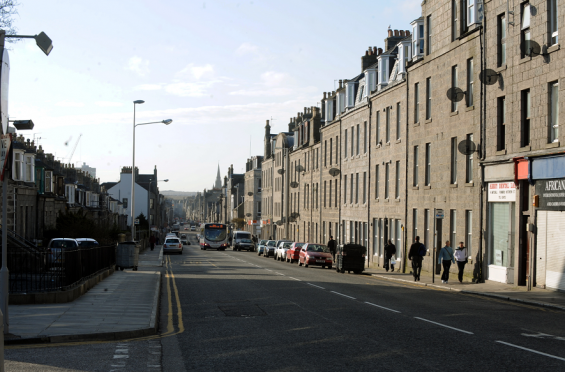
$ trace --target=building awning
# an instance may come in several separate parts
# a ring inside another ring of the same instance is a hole
[[[531,165],[531,180],[544,179],[548,179],[565,178],[565,156],[561,155],[562,156],[555,156],[539,158],[529,158]]]

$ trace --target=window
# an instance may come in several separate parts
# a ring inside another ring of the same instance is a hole
[[[325,208],[327,207],[326,202],[327,198],[327,194],[326,191],[327,191],[326,187],[327,185],[325,180],[324,182],[323,199],[323,207]]]
[[[386,163],[385,170],[385,199],[388,199],[389,197],[389,178],[390,174],[389,169],[390,163]]]
[[[414,87],[414,123],[418,123],[419,121],[419,83],[416,83]]]
[[[33,156],[25,156],[25,181],[28,182],[35,182],[35,161]]]
[[[379,197],[379,167],[381,166],[377,165],[375,167],[375,198],[378,199]]]
[[[335,192],[335,197],[334,204],[337,208],[338,206],[338,189],[337,180],[338,179],[334,180]]]
[[[451,137],[451,174],[450,179],[451,177],[450,183],[452,184],[456,184],[457,182],[457,137],[453,137],[452,139]]]
[[[385,125],[385,129],[386,143],[389,143],[390,141],[390,107],[387,107],[385,110],[385,116],[386,114],[385,121],[386,119]]]
[[[336,136],[335,139],[336,152],[335,153],[335,160],[336,164],[338,163],[339,149],[340,151],[338,136]]]
[[[419,171],[419,167],[418,154],[419,150],[418,146],[414,146],[413,153],[414,158],[413,159],[413,186],[416,187],[418,186]]]
[[[426,78],[426,120],[432,119],[431,118],[431,108],[432,110],[431,101],[431,77]]]
[[[471,107],[474,103],[473,98],[474,74],[473,59],[471,58],[467,60],[467,90],[466,94],[467,102],[467,107]]]
[[[347,204],[347,175],[344,175],[344,181],[343,185],[344,195],[344,204]]]
[[[364,172],[363,175],[363,190],[362,188],[363,195],[362,193],[363,204],[365,204],[367,200],[366,194],[367,188],[367,172]]]
[[[462,35],[467,32],[467,21],[466,23],[467,17],[467,1],[469,0],[459,0],[460,2],[459,15],[460,22],[459,23],[460,30],[459,31],[459,35]]]
[[[466,212],[465,210],[465,245],[467,249],[467,253],[470,258],[472,255],[472,212],[471,210],[467,210]]]
[[[45,174],[45,192],[53,192],[53,179],[52,181],[53,175],[52,177],[53,173],[52,171],[46,171]]]
[[[398,199],[400,198],[400,161],[396,161],[396,167],[395,172],[396,170],[395,181],[395,198]]]
[[[521,123],[521,147],[529,146],[530,142],[530,127],[531,101],[530,90],[529,89],[521,91],[521,114],[522,118]]]
[[[13,164],[13,179],[16,180],[23,180],[23,153],[14,151]]]
[[[550,42],[551,45],[554,45],[558,43],[558,11],[557,0],[549,0],[548,9],[549,30]]]
[[[453,66],[452,68],[451,81],[451,85],[452,89],[454,89],[458,87],[458,71],[457,66]],[[457,111],[458,107],[458,102],[457,104],[456,100],[452,100],[451,107],[451,112],[453,112]]]
[[[354,177],[352,173],[350,176],[350,204],[353,204],[354,200]]]
[[[466,183],[472,183],[473,181],[473,153],[469,153],[471,154],[466,155]],[[469,143],[473,141],[473,134],[467,134],[466,139]]]
[[[425,186],[430,186],[431,182],[431,143],[427,143],[425,146]]]
[[[497,21],[497,35],[498,67],[502,66],[506,64],[506,30],[507,32],[506,19],[504,12],[503,14],[499,15]]]
[[[355,146],[354,148],[355,141],[354,136],[355,138],[355,127],[352,126],[351,129],[351,152],[350,156],[353,157],[355,152]]]
[[[467,17],[468,25],[475,23],[475,0],[468,0],[467,3]]]
[[[376,115],[376,144],[379,145],[381,141],[380,134],[380,111],[377,110]]]
[[[360,153],[360,126],[361,125],[357,124],[356,133],[356,155],[359,155]]]
[[[431,15],[428,15],[426,21],[426,32],[427,36],[426,51],[426,55],[429,55],[431,52],[431,47],[432,45],[431,41],[432,35],[432,26]]]
[[[521,57],[523,58],[531,55],[530,46],[531,48],[530,42],[531,38],[530,29],[530,6],[527,2],[522,4],[521,30]]]
[[[452,6],[452,25],[451,36],[451,40],[454,41],[457,39],[458,35],[458,21],[459,17],[457,4],[458,0],[452,0],[451,4]]]
[[[332,206],[332,195],[333,197],[332,190],[332,182],[330,179],[329,184],[329,194],[328,192],[329,200],[329,208],[333,207]]]
[[[367,145],[368,141],[367,130],[367,123],[365,120],[364,125],[364,131],[363,135],[364,145],[364,153],[367,153]]]
[[[327,140],[325,140],[324,143],[324,167],[327,167],[327,149],[328,151],[327,144]]]
[[[345,129],[344,134],[344,158],[347,158],[348,154],[347,144],[348,140],[348,131],[349,130]]]
[[[333,155],[333,142],[332,138],[330,138],[329,157],[329,161],[330,167],[333,163],[333,159],[332,161]]]
[[[423,244],[425,245],[426,249],[426,250],[430,249],[430,210],[425,208],[424,213],[424,239]]]
[[[497,100],[497,152],[505,149],[506,125],[506,110],[505,97],[498,97]]]
[[[559,124],[559,95],[558,91],[559,87],[557,82],[549,83],[549,87],[550,99],[549,98],[550,105],[549,130],[549,142],[559,142],[558,136]]]
[[[401,132],[401,105],[399,101],[396,106],[396,113],[397,111],[396,120],[396,139],[399,140],[400,140]]]
[[[419,54],[423,54],[424,52],[424,26],[423,24],[419,24],[418,27],[418,39],[419,45],[418,52]]]
[[[412,231],[413,236],[413,240],[415,240],[415,237],[418,236],[417,219],[418,221],[418,213],[417,209],[413,209],[413,217],[412,215],[413,222],[412,220],[413,226],[413,233]]]
[[[456,241],[456,231],[457,221],[456,210],[452,209],[451,211],[450,209],[450,237],[451,247],[455,247]]]

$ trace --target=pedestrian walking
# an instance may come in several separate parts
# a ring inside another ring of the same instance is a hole
[[[458,247],[456,249],[454,256],[457,263],[459,272],[458,273],[458,278],[460,283],[463,283],[462,282],[464,271],[465,266],[468,261],[468,257],[467,248],[465,247],[463,242],[460,242]]]
[[[152,233],[149,239],[150,247],[151,251],[153,251],[155,247],[156,239],[154,235]]]
[[[438,264],[442,265],[444,270],[441,277],[442,283],[448,284],[449,276],[449,271],[452,263],[455,263],[453,252],[450,241],[446,241],[445,245],[440,251],[438,258]]]
[[[389,265],[392,270],[390,271],[394,273],[394,265],[392,262],[392,256],[396,254],[396,248],[395,246],[389,238],[384,248],[385,256],[385,262],[384,267],[388,273],[389,269]]]
[[[423,258],[426,253],[426,249],[424,244],[420,243],[420,236],[415,236],[415,242],[411,245],[408,258],[412,261],[412,267],[413,271],[414,281],[420,281],[420,277],[422,265]]]
[[[330,236],[330,240],[328,241],[327,245],[329,249],[331,254],[332,254],[333,260],[335,262],[336,247],[337,247],[336,241],[333,238],[333,236]]]

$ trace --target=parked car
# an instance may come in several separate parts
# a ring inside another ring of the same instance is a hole
[[[294,242],[291,246],[287,251],[286,254],[286,261],[291,263],[298,262],[300,252],[305,243]]]
[[[163,245],[163,253],[178,253],[182,255],[183,251],[183,246],[179,238],[170,236],[167,236]]]
[[[281,261],[285,261],[286,259],[286,253],[293,243],[294,242],[288,241],[284,241],[280,242],[275,251],[274,258],[276,260]]]
[[[65,259],[65,253],[68,251],[79,251],[79,244],[76,239],[68,238],[53,238],[49,243],[47,249],[47,266],[52,267],[63,266]]]
[[[257,251],[258,255],[259,255],[263,254],[265,247],[266,244],[268,240],[260,240],[258,243],[257,247]]]
[[[277,241],[273,240],[268,240],[265,246],[263,255],[265,256],[263,257],[269,257],[272,255],[274,255],[274,252],[276,248]]]
[[[74,239],[78,242],[80,248],[84,248],[95,247],[99,246],[99,244],[95,239],[87,238],[76,238],[78,239]]]
[[[239,239],[238,242],[233,248],[234,251],[239,251],[244,250],[251,251],[255,251],[255,246],[254,242],[250,239]]]
[[[332,270],[332,256],[327,246],[319,244],[307,243],[302,248],[299,255],[299,266],[305,265],[303,266],[307,267],[310,265],[320,266],[324,269],[327,265]]]
[[[196,227],[195,226],[191,226],[191,230],[190,228],[191,231],[196,231]]]

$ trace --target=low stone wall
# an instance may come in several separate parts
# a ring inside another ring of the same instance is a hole
[[[72,302],[100,282],[109,276],[114,273],[115,269],[112,267],[101,272],[93,277],[86,280],[70,289],[63,291],[33,293],[21,294],[9,294],[9,305],[15,305],[42,304],[57,303],[63,303]]]

